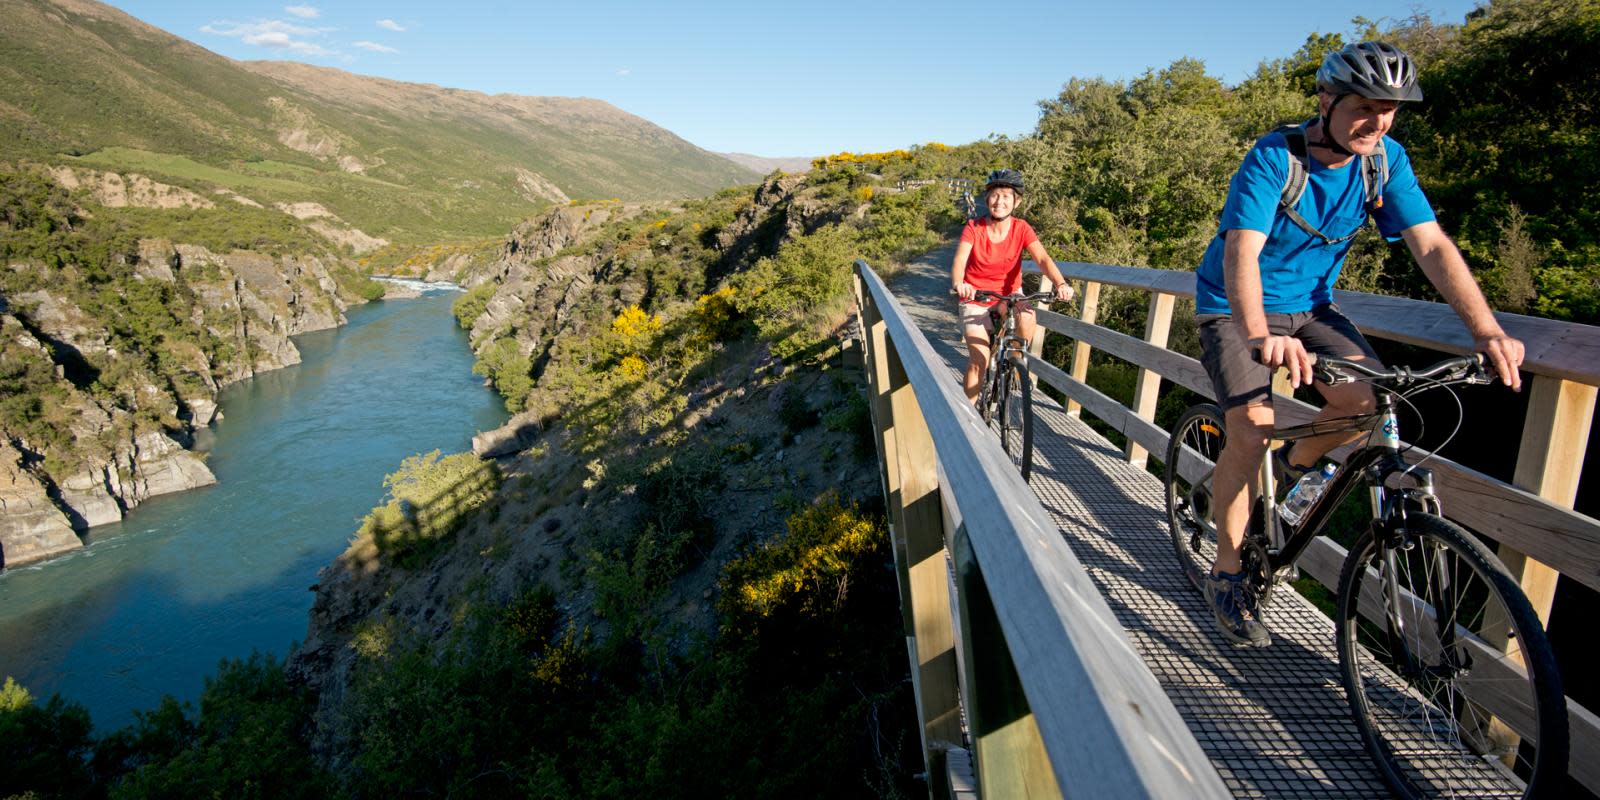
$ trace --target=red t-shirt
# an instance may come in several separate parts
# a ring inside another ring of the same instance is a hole
[[[1021,219],[1013,217],[1008,235],[998,243],[990,240],[989,231],[994,222],[988,216],[968,221],[962,232],[960,241],[970,243],[972,248],[964,274],[965,281],[977,289],[1009,295],[1021,289],[1021,254],[1032,243],[1038,241],[1036,233],[1028,223]]]

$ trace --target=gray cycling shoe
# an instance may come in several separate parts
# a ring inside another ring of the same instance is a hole
[[[1245,584],[1245,576],[1242,572],[1237,574],[1227,573],[1215,573],[1207,577],[1204,585],[1207,600],[1219,629],[1226,638],[1234,644],[1261,647],[1270,645],[1271,637],[1266,627],[1259,621],[1257,604]]]

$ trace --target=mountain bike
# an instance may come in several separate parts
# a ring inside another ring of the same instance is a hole
[[[980,290],[973,296],[977,301],[996,300],[1002,301],[990,310],[991,320],[999,323],[991,326],[989,362],[978,400],[978,409],[985,423],[999,435],[1003,449],[1018,468],[1025,482],[1030,479],[1033,438],[1032,382],[1027,364],[1027,341],[1019,334],[1015,311],[1017,304],[1055,299],[1054,292],[1019,293],[1007,296]]]
[[[1361,486],[1371,498],[1371,521],[1355,539],[1338,578],[1335,628],[1343,685],[1364,745],[1397,796],[1420,799],[1461,790],[1468,797],[1550,795],[1560,791],[1567,772],[1569,736],[1565,699],[1555,659],[1542,625],[1516,580],[1483,544],[1443,516],[1430,470],[1403,461],[1396,406],[1418,392],[1458,384],[1491,383],[1479,358],[1453,358],[1422,369],[1374,370],[1356,362],[1326,357],[1316,359],[1315,376],[1329,385],[1364,379],[1372,384],[1379,403],[1374,413],[1277,429],[1273,437],[1287,442],[1334,432],[1366,432],[1369,438],[1345,459],[1297,526],[1277,514],[1270,452],[1264,457],[1242,553],[1248,593],[1265,612],[1275,585],[1295,577],[1294,564],[1314,538],[1326,529],[1344,498]],[[1211,473],[1227,438],[1222,412],[1213,404],[1188,408],[1175,427],[1167,449],[1164,479],[1168,517],[1176,554],[1189,580],[1199,587],[1211,568],[1218,540],[1211,505]],[[1480,781],[1464,791],[1450,786],[1466,778]]]

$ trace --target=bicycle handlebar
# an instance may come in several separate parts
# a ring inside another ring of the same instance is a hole
[[[1054,300],[1057,296],[1053,291],[1047,292],[1038,292],[1027,294],[1016,293],[1011,295],[1003,295],[985,290],[976,290],[973,300],[997,300],[1007,302],[1028,302],[1046,300]]]
[[[1456,383],[1491,384],[1496,377],[1492,366],[1481,353],[1444,360],[1424,368],[1414,369],[1403,366],[1385,370],[1376,370],[1360,362],[1308,353],[1313,365],[1313,373],[1316,378],[1330,385],[1366,380],[1387,386],[1404,387],[1421,382],[1444,384]],[[1252,348],[1251,359],[1260,364],[1261,349]]]
[[[1365,379],[1381,384],[1403,387],[1419,382],[1485,384],[1492,383],[1494,379],[1493,369],[1480,354],[1447,359],[1421,369],[1414,369],[1403,366],[1385,370],[1377,370],[1358,362],[1310,353],[1313,361],[1313,371],[1317,378],[1331,385]]]

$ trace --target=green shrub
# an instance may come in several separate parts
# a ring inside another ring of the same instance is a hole
[[[122,767],[133,769],[111,791],[114,799],[208,797],[240,795],[257,797],[318,798],[330,795],[333,780],[314,762],[305,737],[314,700],[306,690],[289,685],[281,660],[255,652],[248,659],[224,659],[215,678],[208,678],[201,697],[198,721],[189,720],[186,708],[167,698],[155,713],[139,714],[135,724],[101,745],[100,760],[114,754],[122,757]]]
[[[88,713],[81,705],[53,696],[43,705],[36,704],[28,691],[8,677],[0,690],[0,790],[8,795],[34,793],[44,797],[93,797],[94,781],[88,767],[88,757],[92,751],[91,725]]]
[[[853,452],[857,459],[864,461],[873,459],[876,453],[870,408],[866,398],[861,392],[851,391],[846,396],[844,404],[824,417],[822,421],[825,428],[831,431],[852,434]]]
[[[365,517],[357,535],[358,540],[371,540],[381,556],[404,568],[413,568],[426,562],[441,542],[454,533],[494,494],[500,483],[500,473],[495,463],[481,459],[469,452],[440,457],[440,450],[405,458],[398,470],[385,478],[384,485],[389,491],[389,499]]]
[[[853,263],[859,252],[859,238],[852,228],[842,225],[830,225],[785,244],[774,257],[762,259],[740,278],[735,302],[740,312],[753,321],[760,335],[773,342],[774,352],[785,358],[822,343],[826,333],[821,327],[844,310],[849,303],[849,289]]]
[[[486,282],[470,289],[455,300],[452,306],[453,313],[462,329],[471,330],[477,320],[486,310],[488,302],[498,287],[496,283]]]
[[[521,345],[515,338],[505,337],[496,340],[480,351],[473,368],[473,373],[489,378],[505,400],[506,408],[513,413],[524,410],[528,396],[534,386],[531,374],[532,361],[520,352]]]

